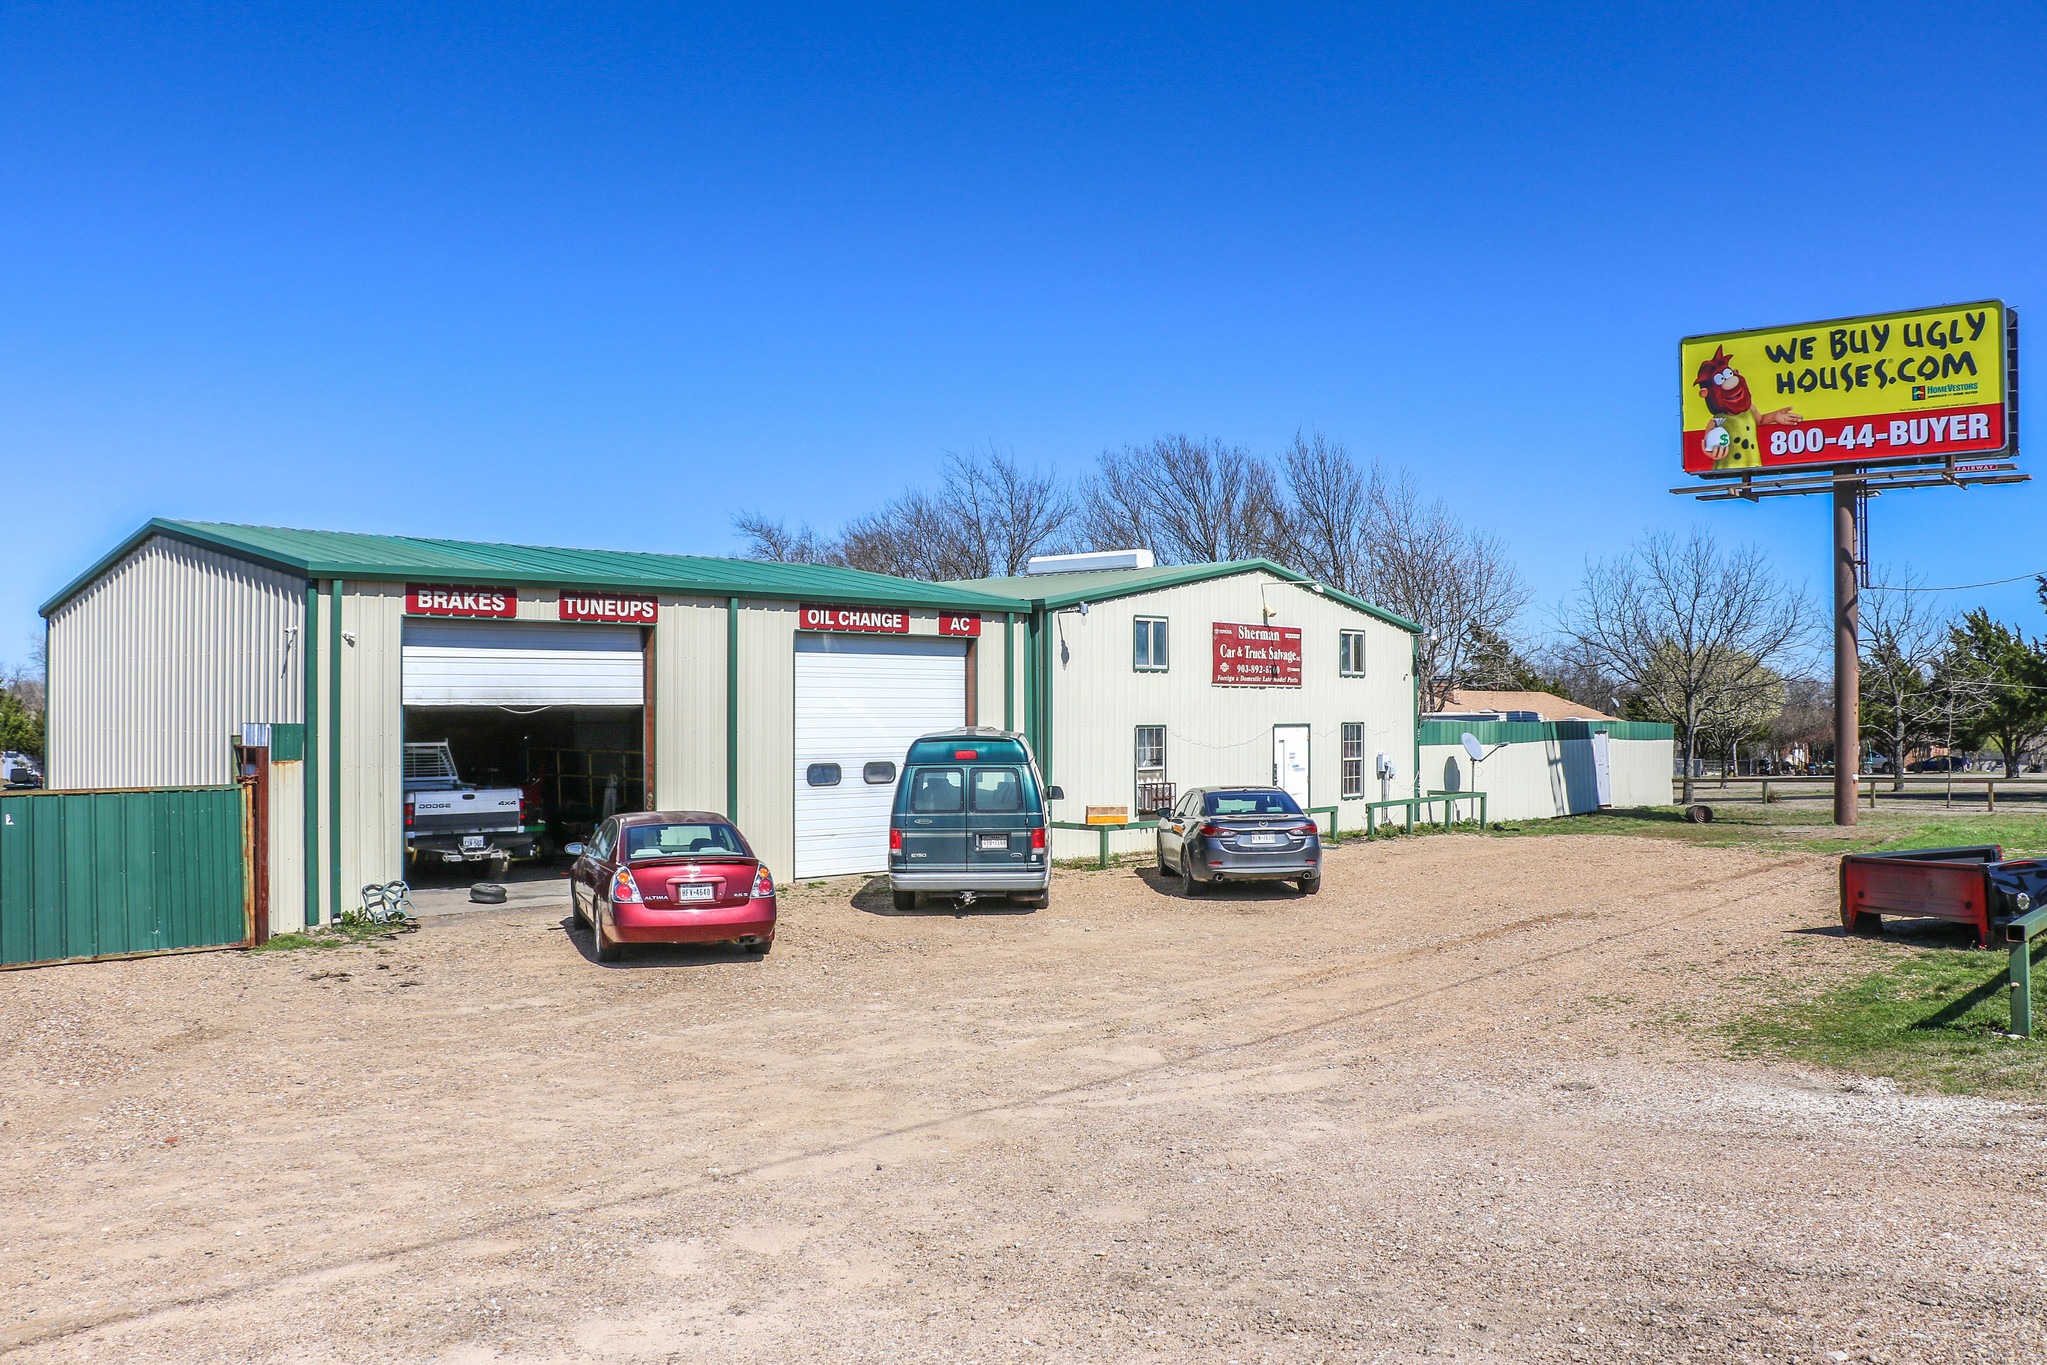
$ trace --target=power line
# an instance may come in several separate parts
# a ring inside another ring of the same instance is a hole
[[[2002,585],[2032,579],[2039,579],[2047,575],[2039,573],[2027,573],[2010,578],[1979,583],[1941,587],[1900,586],[1874,585],[1864,590],[1879,592],[1948,592]]]

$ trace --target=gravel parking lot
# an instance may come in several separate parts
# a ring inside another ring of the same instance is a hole
[[[1136,869],[1061,874],[1049,910],[893,913],[885,891],[845,881],[787,891],[773,955],[660,950],[602,969],[546,898],[424,920],[420,933],[335,950],[193,956],[1,974],[0,1355],[24,1361],[1395,1361],[1447,1355],[1500,1360],[2027,1360],[2047,1352],[2047,1106],[1898,1093],[1884,1083],[1722,1057],[1709,1028],[1769,977],[1836,966],[1853,946],[1832,932],[1833,860],[1616,837],[1493,839],[1449,835],[1334,849],[1321,896],[1248,888],[1187,900]]]

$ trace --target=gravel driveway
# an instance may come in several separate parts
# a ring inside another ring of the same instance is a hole
[[[335,951],[205,955],[0,974],[0,1356],[26,1361],[1159,1361],[2039,1359],[2047,1352],[2047,1107],[1895,1093],[1884,1083],[1722,1058],[1704,1026],[1740,1004],[1756,979],[1846,959],[1832,924],[1832,860],[1627,839],[1436,837],[1333,849],[1321,896],[1248,888],[1187,900],[1135,869],[1061,874],[1049,910],[897,913],[855,881],[789,890],[773,955],[661,950],[601,969],[555,908],[520,906],[428,919],[419,933]]]

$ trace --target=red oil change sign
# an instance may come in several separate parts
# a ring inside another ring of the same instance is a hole
[[[658,598],[651,595],[627,595],[562,591],[558,600],[558,619],[563,621],[641,624],[655,624],[659,614]]]
[[[1212,625],[1213,657],[1212,683],[1219,686],[1259,686],[1300,687],[1302,683],[1302,632],[1296,628],[1217,622]]]
[[[982,618],[977,614],[941,614],[938,619],[939,634],[943,636],[954,636],[977,637],[981,634]]]
[[[801,607],[798,628],[802,630],[818,631],[909,634],[909,617],[907,612],[895,609],[842,607],[806,604]]]
[[[407,584],[406,613],[411,614],[461,617],[514,618],[518,609],[516,589],[445,585]]]

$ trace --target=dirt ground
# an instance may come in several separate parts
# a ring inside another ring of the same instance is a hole
[[[658,951],[600,969],[551,903],[426,918],[417,935],[324,952],[224,953],[0,974],[0,1356],[26,1361],[1399,1361],[1446,1355],[1482,1360],[2041,1360],[2047,1346],[2047,1107],[1901,1094],[1881,1082],[1723,1058],[1703,1025],[1739,1007],[1757,980],[1843,961],[1852,946],[1832,932],[1832,859],[1614,837],[1499,839],[1442,836],[1335,849],[1321,896],[1246,889],[1186,900],[1134,869],[1060,874],[1049,910],[897,913],[849,881],[787,892],[774,953]]]

